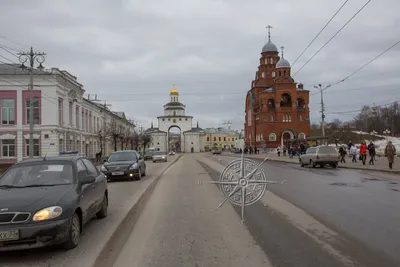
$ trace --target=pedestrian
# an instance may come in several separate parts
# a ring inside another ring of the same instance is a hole
[[[283,156],[286,156],[286,153],[287,149],[285,145],[283,145]]]
[[[278,157],[280,157],[280,152],[281,154],[280,147],[278,145],[277,150]]]
[[[340,163],[346,163],[345,159],[346,151],[345,147],[344,146],[340,146],[339,151],[340,157],[341,155],[341,159]]]
[[[387,157],[389,164],[389,168],[392,169],[394,161],[394,158],[396,154],[396,149],[394,145],[393,146],[392,141],[389,141],[385,149],[385,157]]]
[[[363,165],[365,165],[367,153],[367,149],[366,142],[364,141],[362,141],[360,147],[360,155]]]
[[[371,140],[370,143],[367,148],[369,153],[370,157],[369,165],[374,165],[375,154],[376,154],[375,150],[375,146],[373,142]]]
[[[350,154],[352,157],[352,162],[355,163],[357,162],[357,150],[356,146],[352,146],[350,149]]]

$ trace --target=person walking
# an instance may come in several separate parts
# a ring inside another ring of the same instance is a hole
[[[356,146],[351,146],[350,150],[350,154],[352,157],[352,162],[355,163],[357,162],[357,150]]]
[[[369,153],[370,157],[369,165],[374,165],[375,154],[376,154],[375,150],[375,146],[373,142],[371,140],[370,143],[367,148]]]
[[[346,151],[346,150],[344,146],[340,146],[339,151],[339,153],[341,157],[340,163],[346,163],[345,159]]]
[[[389,164],[389,168],[392,169],[394,161],[394,158],[396,154],[396,149],[394,145],[393,146],[392,141],[389,141],[385,149],[385,157],[387,157]]]
[[[366,142],[364,141],[362,141],[360,147],[360,154],[363,165],[365,165],[366,162],[367,150]]]

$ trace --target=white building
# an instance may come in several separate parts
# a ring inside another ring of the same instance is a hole
[[[45,156],[54,156],[66,151],[77,151],[91,158],[95,157],[96,153],[100,152],[100,145],[104,143],[103,133],[109,124],[118,125],[118,129],[130,132],[134,131],[134,125],[127,121],[123,113],[111,112],[102,105],[88,100],[83,97],[85,91],[75,76],[56,68],[46,71],[34,70],[33,110],[34,118],[34,157]],[[0,65],[0,115],[1,119],[0,136],[0,165],[12,164],[25,158],[29,157],[29,115],[30,93],[28,89],[29,79],[29,72],[22,69],[17,65]],[[109,155],[112,140],[107,140],[103,150],[103,155]]]
[[[180,130],[180,141],[176,151],[181,152],[199,152],[203,151],[204,145],[204,137],[205,133],[203,129],[199,128],[198,123],[196,127],[192,127],[193,123],[193,117],[185,115],[185,110],[186,106],[179,101],[179,91],[175,88],[170,91],[170,102],[164,105],[164,116],[158,116],[158,128],[154,128],[152,123],[151,128],[147,129],[146,133],[150,134],[152,138],[152,143],[148,145],[155,148],[155,149],[168,152],[174,149],[169,145],[170,135],[170,129],[175,127]]]

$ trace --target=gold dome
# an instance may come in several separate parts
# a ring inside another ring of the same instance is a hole
[[[173,88],[170,92],[171,95],[179,95],[179,93],[177,89],[175,88]]]

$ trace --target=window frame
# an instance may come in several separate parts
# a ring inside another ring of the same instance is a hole
[[[16,139],[2,139],[1,141],[0,139],[1,147],[1,158],[15,158],[16,156]],[[13,144],[6,144],[2,143],[5,141],[13,141]],[[7,154],[5,157],[4,154],[4,147],[7,147]],[[10,151],[12,151],[13,151],[14,156],[10,156]],[[13,147],[13,149],[11,150],[10,147]]]
[[[16,104],[15,98],[2,98],[4,99],[0,99],[1,105],[0,103],[1,111],[1,125],[15,125],[16,116],[15,115],[15,102]],[[6,109],[7,113],[7,119],[7,123],[3,123],[3,116],[5,112]],[[12,107],[8,107],[4,105],[5,100],[6,101],[11,101],[12,103]],[[13,123],[10,123],[10,115],[14,116]],[[12,110],[12,112],[9,111]]]

